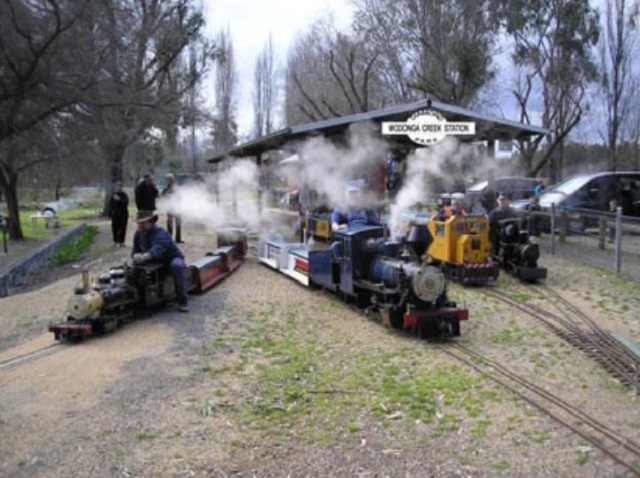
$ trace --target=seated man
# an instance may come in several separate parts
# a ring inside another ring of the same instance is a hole
[[[158,216],[151,211],[139,211],[136,218],[138,230],[134,233],[132,256],[134,263],[139,264],[154,261],[166,264],[174,280],[179,312],[188,312],[187,297],[187,282],[185,271],[184,255],[176,245],[167,231],[157,226]]]
[[[355,181],[347,183],[346,194],[346,207],[342,208],[338,207],[334,208],[331,218],[331,226],[333,231],[343,230],[358,224],[363,225],[381,225],[378,215],[373,211],[364,207],[362,196],[362,185]]]

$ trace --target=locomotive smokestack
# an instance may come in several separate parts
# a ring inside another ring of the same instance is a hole
[[[82,279],[82,285],[83,291],[86,295],[90,290],[90,282],[89,271],[87,270],[83,270],[81,275]]]

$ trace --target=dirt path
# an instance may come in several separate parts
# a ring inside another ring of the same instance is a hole
[[[519,476],[610,477],[625,474],[574,435],[505,392],[452,362],[426,343],[386,331],[325,294],[307,290],[250,260],[230,278],[204,295],[192,297],[189,314],[178,314],[170,307],[102,338],[69,347],[41,359],[0,371],[0,469],[5,477],[99,477],[348,476],[381,477]],[[480,296],[477,290],[451,286],[451,295],[471,310],[473,320],[464,325],[462,341],[506,362],[519,372],[535,377],[540,385],[559,392],[594,416],[640,441],[640,413],[635,399],[596,365],[522,316]],[[616,329],[640,340],[640,305],[633,284],[615,280],[605,273],[559,260],[546,263],[550,270],[548,283]],[[45,332],[48,319],[61,314],[77,277],[72,276],[0,301],[0,360],[51,344],[53,337]],[[399,394],[388,400],[381,384],[396,381],[416,387],[432,377],[441,378],[432,397],[411,394],[411,403]],[[193,225],[185,226],[186,258],[193,260],[212,248],[212,235]],[[287,405],[285,415],[274,400],[297,383],[305,390],[349,389],[350,393],[310,393]],[[125,259],[129,250],[116,250],[91,265],[95,273]],[[411,412],[435,406],[438,412],[431,421],[411,419]],[[507,279],[499,286],[511,287]]]

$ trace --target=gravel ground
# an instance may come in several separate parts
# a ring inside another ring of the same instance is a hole
[[[279,364],[262,352],[268,342],[277,343],[289,330],[323,348],[326,361],[337,368],[351,366],[362,356],[398,357],[403,370],[465,369],[429,343],[387,331],[323,293],[308,290],[267,269],[251,258],[232,276],[210,292],[191,298],[189,314],[178,314],[171,306],[106,336],[76,345],[32,362],[0,371],[0,468],[3,476],[20,477],[268,477],[347,476],[370,477],[493,477],[600,477],[631,476],[573,434],[500,388],[466,370],[483,394],[475,414],[463,411],[461,405],[476,392],[466,391],[449,405],[441,403],[444,416],[453,416],[453,425],[412,419],[401,405],[383,417],[370,406],[354,407],[347,394],[326,397],[335,408],[311,407],[289,427],[262,419],[250,411],[265,398],[264,372]],[[463,326],[463,343],[497,359],[633,439],[640,441],[640,412],[636,398],[597,365],[544,330],[527,318],[483,296],[480,290],[450,286],[450,296],[471,310],[471,320]],[[543,262],[549,269],[548,284],[611,329],[640,342],[640,318],[636,284],[620,280],[604,271],[545,256]],[[53,337],[44,331],[50,318],[60,317],[77,278],[76,269],[49,272],[23,293],[0,300],[0,361],[53,343]],[[187,224],[184,249],[190,260],[211,249],[212,236],[202,229]],[[128,251],[115,249],[91,265],[92,272],[102,271],[126,258]],[[498,286],[519,293],[515,282],[504,277]],[[103,248],[109,239],[105,223],[96,248]],[[320,376],[327,365],[319,363],[315,375]],[[257,338],[262,342],[250,349],[249,343]]]

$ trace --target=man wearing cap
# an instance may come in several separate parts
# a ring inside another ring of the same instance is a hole
[[[334,208],[331,218],[332,231],[343,230],[358,224],[363,225],[381,225],[378,215],[375,212],[365,208],[362,203],[362,197],[361,193],[362,185],[359,181],[352,181],[347,184],[346,190],[347,200],[347,206],[343,209],[338,207]]]
[[[500,246],[499,244],[500,224],[502,220],[520,217],[517,211],[510,207],[510,200],[507,195],[500,193],[497,199],[497,207],[490,212],[489,217],[490,239],[493,245],[494,250],[494,254],[498,254]]]
[[[174,280],[179,312],[188,312],[187,285],[184,256],[167,231],[156,225],[158,216],[151,211],[139,211],[136,218],[138,230],[134,233],[132,256],[134,263],[139,264],[150,262],[158,262],[166,264]]]

